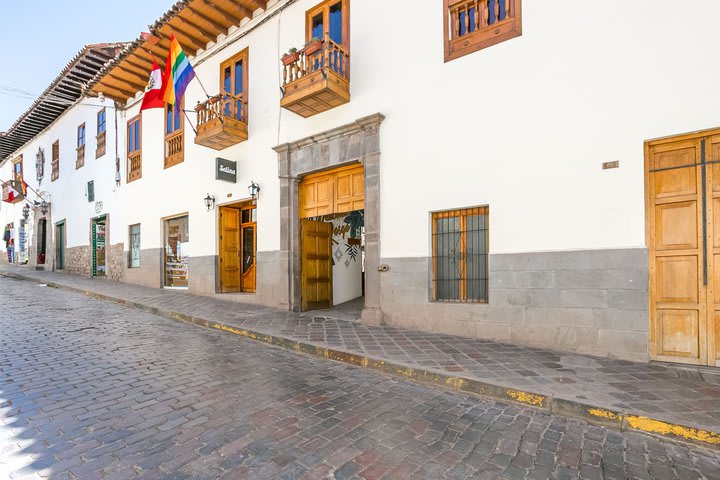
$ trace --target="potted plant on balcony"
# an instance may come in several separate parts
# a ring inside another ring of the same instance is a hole
[[[293,47],[294,48],[290,48],[288,52],[282,57],[282,63],[287,66],[295,62],[299,59],[300,54],[297,49]]]
[[[310,56],[321,50],[323,41],[317,37],[313,37],[306,45],[303,50],[306,55]]]

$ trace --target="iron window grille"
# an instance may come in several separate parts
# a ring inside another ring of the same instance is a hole
[[[489,214],[488,207],[476,207],[464,209],[432,213],[432,294],[435,301],[448,302],[488,303],[488,241],[489,227],[488,220]]]

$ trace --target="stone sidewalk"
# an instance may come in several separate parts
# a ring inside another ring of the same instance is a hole
[[[0,268],[0,274],[35,281],[136,307],[171,318],[237,334],[290,349],[345,362],[418,381],[440,385],[461,391],[528,404],[561,414],[579,416],[592,422],[624,429],[631,429],[720,446],[720,370],[640,363],[587,356],[484,340],[413,331],[384,326],[372,326],[321,316],[309,317],[265,307],[225,301],[174,290],[157,289],[60,273],[40,271],[4,264]]]

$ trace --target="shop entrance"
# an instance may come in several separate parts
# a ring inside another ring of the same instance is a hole
[[[56,270],[65,270],[65,221],[56,224],[55,229],[55,243],[56,247],[55,262],[55,266]]]
[[[189,228],[188,215],[164,220],[164,250],[163,254],[164,272],[164,288],[179,288],[186,289],[188,285],[189,245]]]
[[[103,277],[107,275],[106,256],[106,217],[103,216],[93,220],[91,233],[92,239],[92,275],[98,277]]]
[[[218,264],[220,291],[224,293],[241,292],[256,292],[256,259],[257,237],[257,209],[253,202],[244,202],[219,207],[219,247]]]
[[[357,315],[363,306],[364,286],[364,193],[365,173],[362,165],[352,165],[306,176],[299,184],[300,233],[300,290],[301,310],[305,311],[351,305],[357,306]]]
[[[650,298],[650,342],[651,358],[657,360],[701,365],[720,366],[720,129],[646,142],[647,243],[649,248]]]
[[[43,218],[39,220],[38,225],[38,239],[37,258],[36,260],[38,265],[44,265],[46,256],[47,236],[47,220]]]

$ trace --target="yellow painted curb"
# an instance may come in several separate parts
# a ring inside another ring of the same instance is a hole
[[[628,415],[624,417],[629,427],[635,430],[666,436],[672,436],[681,438],[687,440],[709,444],[715,446],[720,446],[720,434],[716,433],[661,421],[642,416]]]

